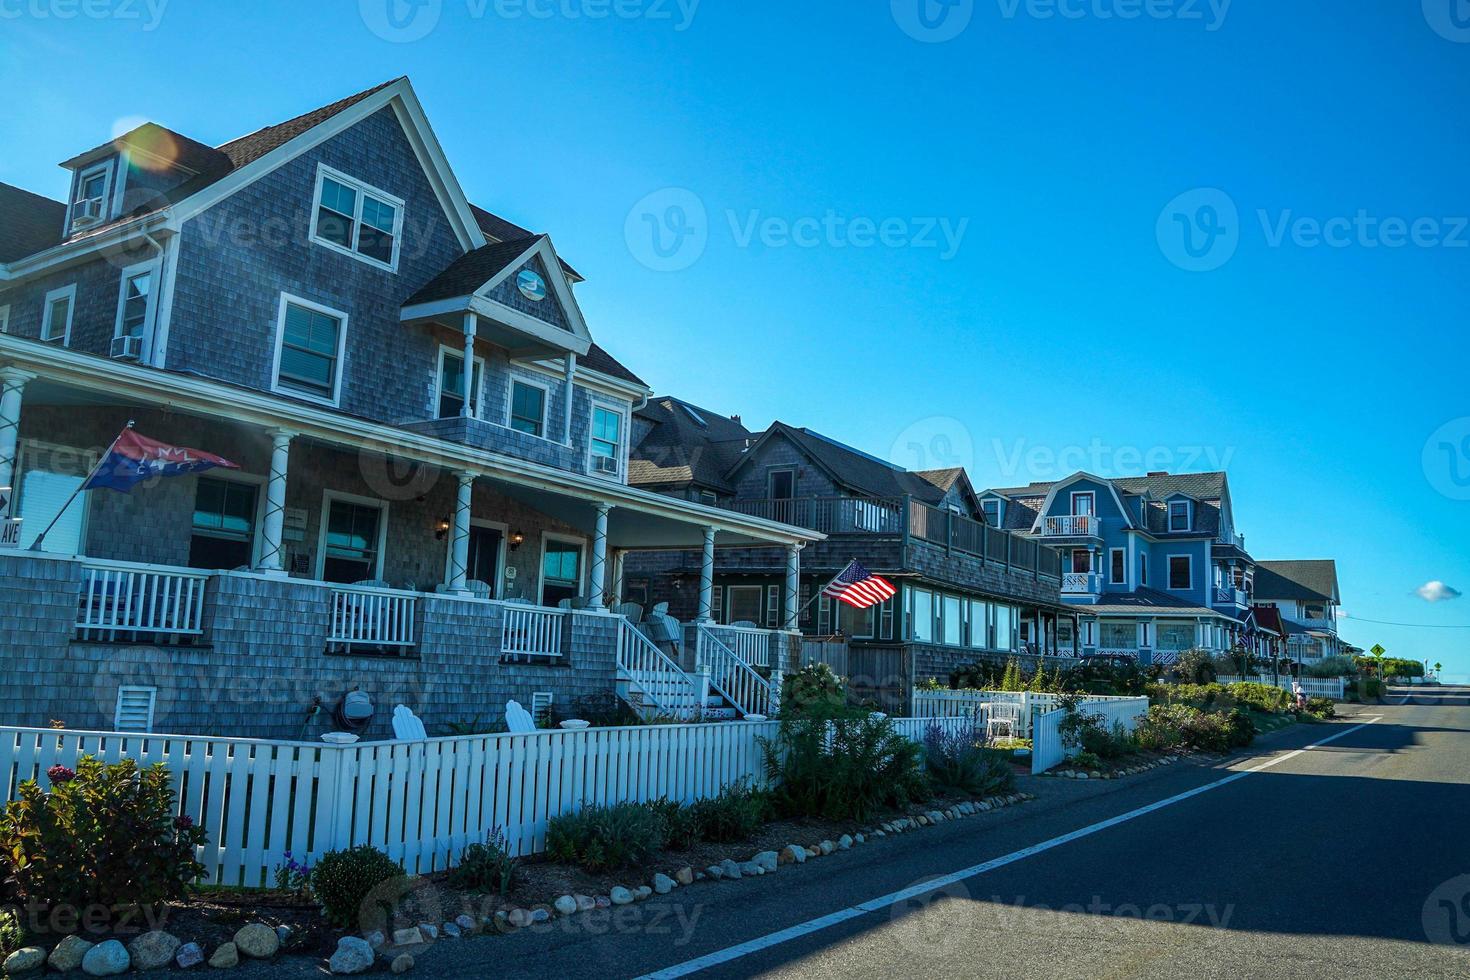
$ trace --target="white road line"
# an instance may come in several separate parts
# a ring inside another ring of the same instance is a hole
[[[898,891],[645,975],[637,980],[672,980],[723,964],[955,884],[1176,804],[1268,769],[1351,734],[1380,720],[1381,714],[1336,733],[1320,741],[1209,783],[1088,826],[941,877],[930,878],[917,885]]]

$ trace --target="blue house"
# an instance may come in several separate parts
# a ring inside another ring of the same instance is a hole
[[[1255,566],[1236,527],[1228,481],[1224,472],[1185,474],[1152,472],[1143,477],[1107,479],[1080,471],[1063,480],[983,491],[979,499],[989,521],[1060,550],[1062,557],[1062,598],[1081,613],[1075,636],[1063,620],[1061,646],[1080,655],[1097,653],[1131,655],[1146,664],[1170,662],[1187,649],[1225,652],[1248,639]]]

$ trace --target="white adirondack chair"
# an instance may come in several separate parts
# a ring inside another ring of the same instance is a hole
[[[392,725],[396,739],[405,741],[422,740],[427,739],[427,731],[422,721],[407,707],[401,704],[394,707]]]
[[[511,700],[506,703],[506,721],[508,731],[513,734],[533,733],[537,730],[533,716],[518,702]]]

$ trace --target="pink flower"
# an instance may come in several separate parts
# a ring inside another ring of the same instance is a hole
[[[49,779],[52,784],[63,784],[76,778],[76,774],[74,770],[61,765],[56,765],[47,770],[47,774]]]
[[[174,823],[177,829],[184,830],[191,828],[194,823],[193,819],[187,815],[183,815],[176,818]]]

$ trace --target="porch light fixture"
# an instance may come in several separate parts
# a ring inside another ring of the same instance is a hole
[[[451,528],[451,522],[446,518],[439,521],[436,527],[435,536],[437,540],[444,540]]]
[[[511,533],[509,540],[510,549],[513,551],[517,550],[525,541],[525,534],[518,530]]]

